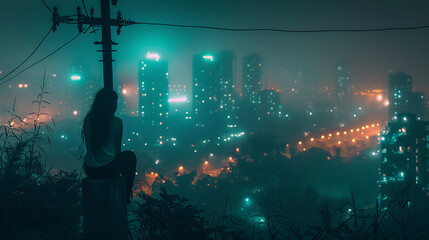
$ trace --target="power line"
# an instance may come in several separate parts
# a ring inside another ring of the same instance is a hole
[[[291,33],[312,33],[335,32],[373,32],[390,31],[411,30],[428,29],[429,25],[416,26],[404,27],[397,27],[377,28],[355,29],[311,29],[307,30],[291,29],[285,29],[263,28],[229,28],[212,26],[194,25],[171,24],[169,23],[145,22],[135,22],[134,24],[148,25],[159,26],[173,27],[186,28],[194,28],[214,30],[229,31],[243,32],[260,31],[276,32]]]
[[[89,15],[86,7],[85,0],[82,0],[82,4],[85,12],[88,17]]]
[[[14,76],[6,80],[7,81],[0,82],[0,86],[12,80],[17,77],[22,73],[34,66],[43,61],[57,52],[70,43],[78,37],[81,33],[78,33],[78,34],[55,50],[46,56],[37,61],[26,68],[22,70],[17,74]],[[87,30],[84,32],[85,33]]]
[[[48,36],[52,31],[52,28],[50,28],[50,29],[36,47],[30,54],[27,58],[23,60],[20,64],[11,71],[4,76],[0,78],[0,82],[1,81],[17,70],[20,67],[28,60],[29,60],[39,48]]]
[[[50,7],[46,4],[45,0],[42,0],[43,3],[48,10],[52,13],[54,12],[51,10],[51,8],[48,8]]]

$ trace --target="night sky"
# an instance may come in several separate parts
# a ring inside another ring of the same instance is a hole
[[[125,82],[137,82],[137,61],[149,51],[159,53],[163,59],[169,62],[169,75],[171,83],[191,83],[192,59],[193,54],[217,52],[223,50],[235,50],[237,62],[237,88],[241,89],[241,63],[242,57],[252,52],[259,53],[263,58],[263,81],[265,87],[284,88],[287,75],[293,76],[301,69],[304,84],[332,86],[335,80],[335,72],[337,64],[347,64],[351,66],[353,82],[358,89],[387,88],[387,75],[389,71],[404,71],[414,76],[414,88],[429,94],[428,81],[429,70],[427,66],[429,55],[429,30],[409,30],[390,32],[360,33],[281,33],[256,32],[245,33],[139,25],[125,27],[120,36],[114,36],[113,40],[119,43],[118,52],[113,55],[116,60],[114,67],[116,81]],[[112,16],[116,16],[115,12],[121,9],[124,18],[140,21],[242,28],[321,29],[333,29],[337,28],[350,29],[415,26],[428,24],[429,3],[425,1],[339,1],[281,1],[177,1],[171,0],[145,1],[120,0],[118,7],[112,9]],[[26,57],[43,37],[51,26],[51,14],[40,1],[25,0],[23,1],[2,1],[1,6],[0,24],[2,31],[0,42],[0,70],[6,73]],[[68,46],[45,61],[13,80],[12,85],[22,81],[34,82],[46,68],[48,73],[67,74],[71,65],[83,65],[90,75],[98,76],[101,83],[102,64],[98,62],[102,54],[94,52],[101,47],[91,44],[95,41],[102,40],[100,31],[95,34],[82,35]],[[51,34],[36,54],[27,64],[34,62],[49,53],[74,36],[77,32],[77,26],[61,24],[57,32]],[[60,15],[74,14],[76,5],[82,6],[81,1],[61,1],[45,0],[49,7],[58,6]],[[88,1],[86,3],[88,9],[93,6],[99,15],[99,1]],[[14,91],[5,91],[6,87],[2,86],[0,92],[10,100]]]

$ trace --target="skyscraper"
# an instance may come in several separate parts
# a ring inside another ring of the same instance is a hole
[[[279,90],[269,89],[264,89],[258,93],[259,97],[259,112],[258,119],[282,118],[282,107],[280,103],[280,92]]]
[[[193,60],[193,110],[195,123],[197,127],[204,127],[213,124],[220,115],[220,97],[221,93],[220,88],[220,77],[221,79],[219,62],[216,56],[212,55],[194,55]]]
[[[381,165],[379,169],[380,178],[378,184],[380,190],[380,194],[379,198],[382,208],[385,208],[389,202],[396,200],[401,200],[401,193],[408,189],[408,194],[409,206],[415,199],[421,199],[421,195],[429,195],[429,122],[417,120],[415,114],[398,114],[396,120],[390,121],[382,132],[380,136]]]
[[[351,74],[350,69],[348,66],[342,65],[338,65],[337,68],[337,79],[335,87],[337,98],[337,99],[341,100],[348,96],[352,94],[353,90],[352,82],[351,81]]]
[[[411,105],[411,101],[413,93],[412,92],[412,76],[401,72],[397,73],[393,73],[389,75],[389,91],[388,95],[389,105],[389,120],[395,120],[398,114],[407,113],[412,113]]]
[[[217,54],[219,63],[220,83],[220,103],[222,111],[232,114],[236,107],[235,100],[235,87],[234,83],[235,65],[235,59],[233,51],[223,51]]]
[[[414,92],[412,93],[411,102],[411,112],[416,114],[417,118],[423,120],[425,116],[426,107],[426,103],[424,93],[422,92]]]
[[[168,116],[168,101],[169,97],[168,78],[168,65],[167,61],[161,61],[159,54],[148,53],[145,59],[139,62],[139,110],[143,123],[149,125],[153,126],[166,127]]]
[[[258,96],[259,98],[258,92],[262,90],[262,60],[260,56],[256,54],[251,54],[243,58],[243,96],[246,102],[252,104],[253,109],[257,110],[257,105],[259,102]]]

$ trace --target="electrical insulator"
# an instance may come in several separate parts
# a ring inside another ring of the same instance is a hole
[[[82,12],[80,7],[79,6],[76,8],[77,12],[77,18],[78,32],[81,33],[83,32],[83,25]]]
[[[52,19],[53,25],[52,29],[54,33],[57,29],[58,24],[59,26],[59,21],[60,21],[58,13],[58,7],[56,6],[54,6],[53,10],[53,14]]]
[[[93,17],[95,13],[95,9],[92,7],[91,6],[90,12],[90,16]]]

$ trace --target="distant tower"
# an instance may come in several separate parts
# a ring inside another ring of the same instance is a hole
[[[221,78],[219,62],[216,55],[194,55],[193,60],[193,109],[196,126],[203,127],[210,125],[216,121],[215,117],[219,117],[221,104],[220,98],[221,94],[220,87],[220,78]]]
[[[259,104],[260,108],[259,109],[260,111],[258,119],[267,119],[278,118],[282,118],[282,107],[280,103],[280,93],[278,90],[270,89],[264,89],[258,93],[259,97]]]
[[[337,68],[337,79],[335,87],[337,98],[339,100],[341,100],[352,94],[353,90],[353,88],[351,80],[351,74],[350,69],[348,66],[342,65],[338,65]]]
[[[391,202],[395,200],[401,200],[401,192],[407,188],[411,189],[407,194],[410,202],[408,206],[413,205],[413,200],[422,199],[423,195],[429,196],[429,174],[428,170],[429,158],[429,145],[428,141],[429,131],[429,122],[417,120],[415,114],[397,114],[397,120],[389,121],[385,129],[381,132],[380,141],[381,163],[379,170],[380,177],[378,183],[380,190],[379,200],[383,209]]]
[[[219,67],[220,77],[220,104],[222,107],[222,111],[230,113],[234,112],[235,108],[235,87],[234,83],[235,63],[235,59],[233,51],[223,51],[218,54]]]
[[[411,102],[411,112],[416,114],[417,118],[417,119],[422,120],[424,119],[426,110],[426,104],[425,97],[423,92],[414,92],[412,93]]]
[[[161,61],[159,54],[148,53],[145,59],[139,62],[139,112],[143,122],[146,125],[165,127],[167,127],[169,90],[168,85],[168,65],[167,61]]]
[[[411,105],[411,101],[413,93],[412,90],[412,76],[401,72],[397,73],[393,73],[389,75],[389,90],[388,94],[389,106],[389,120],[396,119],[397,115],[399,114],[412,112]]]
[[[243,96],[246,102],[252,104],[253,108],[257,110],[257,105],[259,102],[258,96],[259,98],[258,92],[262,90],[262,60],[260,56],[256,54],[251,54],[243,58]]]
[[[92,77],[89,77],[84,70],[83,66],[77,65],[73,65],[71,69],[70,77],[68,86],[62,86],[67,88],[68,93],[66,94],[71,98],[70,105],[76,110],[81,112],[85,112],[89,111],[94,99],[96,93],[99,89]]]

